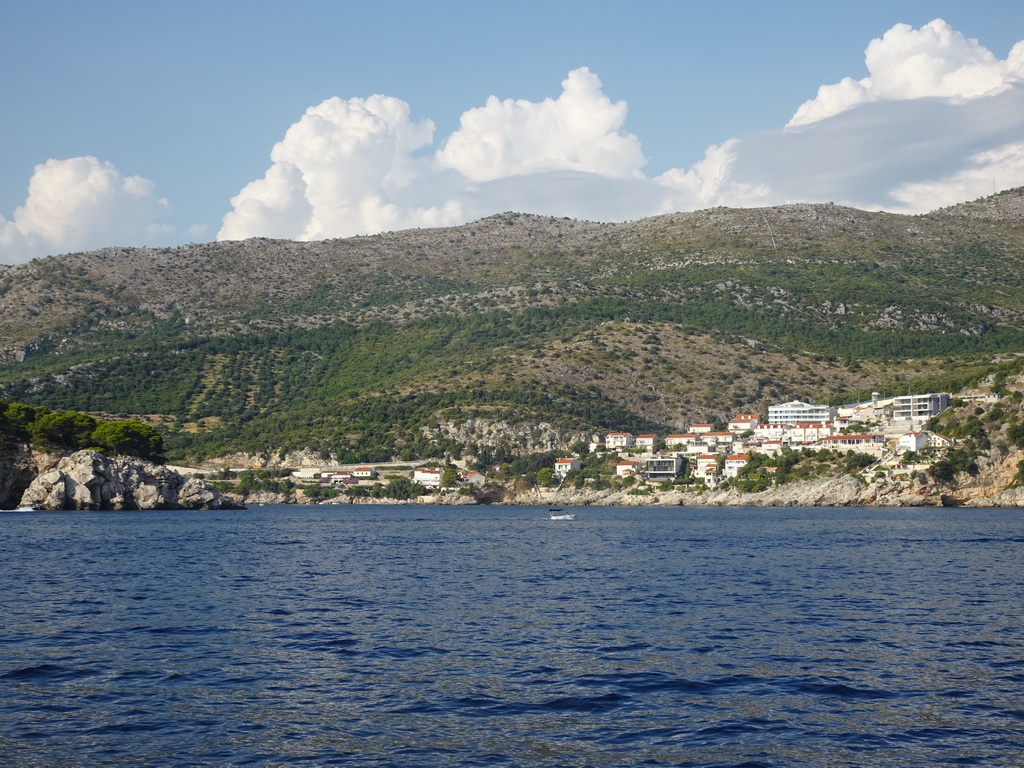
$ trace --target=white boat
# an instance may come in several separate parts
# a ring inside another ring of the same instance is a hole
[[[549,508],[549,520],[575,520],[575,514],[569,513],[563,513],[561,508]]]

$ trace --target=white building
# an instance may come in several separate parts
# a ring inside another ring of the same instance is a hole
[[[727,428],[730,432],[739,433],[746,431],[755,429],[760,422],[760,418],[758,414],[736,414],[730,421]]]
[[[792,401],[768,407],[768,423],[795,424],[801,422],[832,422],[836,415],[836,409],[826,405],[819,405],[798,401]]]
[[[606,440],[606,444],[608,449],[632,447],[635,443],[635,437],[630,433],[624,432],[622,433],[608,433]]]
[[[898,444],[899,450],[904,451],[918,452],[923,448],[927,446],[928,440],[928,433],[922,432],[910,432],[899,437]]]
[[[862,452],[880,455],[885,449],[885,443],[884,436],[880,434],[865,434],[861,435],[839,435],[824,438],[820,444],[828,448],[850,452]]]
[[[427,468],[422,467],[414,469],[413,482],[418,483],[427,488],[439,488],[442,480],[443,470],[439,468]]]
[[[622,477],[628,477],[637,474],[640,470],[640,462],[634,461],[619,461],[616,466],[616,475]]]
[[[672,434],[667,436],[665,440],[666,446],[670,448],[676,448],[692,444],[698,440],[699,436],[695,433],[688,433],[686,434]]]
[[[655,440],[656,442],[656,435],[652,434],[643,434],[636,437],[635,444],[638,447],[649,451],[653,451]]]
[[[718,468],[718,454],[703,454],[696,457],[696,471],[698,476],[704,476],[708,469],[713,469],[717,474]]]
[[[931,394],[899,396],[893,398],[893,406],[892,416],[894,420],[904,420],[921,421],[926,420],[941,413],[949,407],[951,399],[951,395],[944,393],[929,393]]]
[[[740,471],[746,464],[750,458],[748,454],[734,454],[726,457],[724,465],[724,476],[732,478],[737,477]]]
[[[570,472],[581,468],[581,463],[578,459],[572,458],[560,458],[555,460],[554,465],[554,474],[563,480]]]

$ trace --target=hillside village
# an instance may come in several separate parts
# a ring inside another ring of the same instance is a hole
[[[530,486],[541,500],[540,489],[613,487],[641,495],[655,489],[711,490],[731,485],[742,490],[761,490],[773,484],[779,467],[789,457],[823,451],[846,458],[845,468],[853,468],[863,479],[892,481],[925,470],[959,446],[956,439],[925,428],[927,422],[947,410],[952,403],[994,403],[999,396],[989,393],[954,397],[947,393],[883,397],[874,392],[870,400],[836,407],[797,401],[768,406],[766,420],[756,413],[738,413],[726,423],[691,423],[687,432],[662,435],[618,432],[597,435],[576,455],[556,457],[550,464],[534,468],[530,483],[519,479],[519,501],[532,501]],[[497,464],[477,472],[460,459],[443,466],[434,463],[423,466],[368,466],[302,469],[291,472],[291,478],[308,498],[382,500],[419,495],[422,501],[436,501],[440,495],[454,495],[467,502],[485,497],[486,489],[497,483],[513,481],[514,470]],[[514,469],[530,469],[529,463]]]

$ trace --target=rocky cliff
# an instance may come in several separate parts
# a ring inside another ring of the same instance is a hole
[[[20,506],[54,510],[73,510],[232,509],[244,508],[240,504],[217,491],[203,481],[185,477],[170,469],[131,457],[108,457],[96,451],[84,450],[59,458],[55,465],[35,476],[21,497]]]

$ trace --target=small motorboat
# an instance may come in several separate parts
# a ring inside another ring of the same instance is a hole
[[[569,513],[563,513],[562,508],[549,508],[549,520],[571,520],[575,519],[575,514]]]

